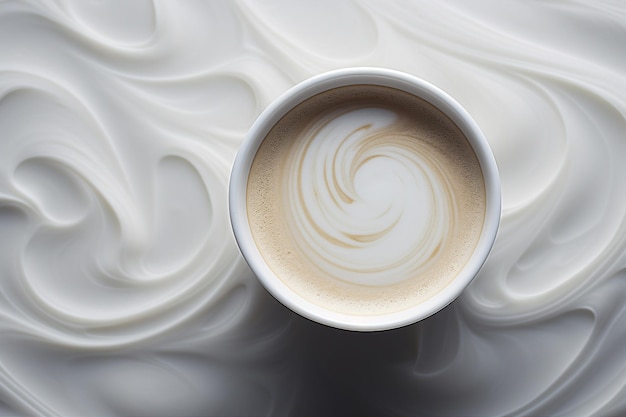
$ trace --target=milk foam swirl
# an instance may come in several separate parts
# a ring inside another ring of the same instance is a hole
[[[402,127],[393,127],[399,116],[388,109],[358,107],[333,111],[314,123],[294,144],[293,157],[287,161],[283,176],[286,185],[284,195],[287,205],[285,212],[290,230],[294,231],[294,239],[300,253],[327,275],[359,284],[376,285],[389,285],[417,275],[427,267],[453,234],[457,208],[445,171],[431,149],[406,133]]]
[[[247,201],[248,223],[259,252],[276,277],[300,296],[323,308],[352,316],[385,315],[417,306],[443,289],[460,273],[476,247],[484,222],[486,198],[484,181],[478,160],[470,144],[459,128],[440,110],[424,100],[404,91],[384,86],[356,84],[332,89],[308,98],[293,108],[278,121],[263,140],[257,151],[248,176]]]

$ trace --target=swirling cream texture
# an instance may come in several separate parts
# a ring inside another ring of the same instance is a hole
[[[418,275],[431,264],[438,247],[445,246],[454,227],[457,208],[445,169],[437,159],[431,156],[427,147],[408,147],[405,142],[418,145],[416,139],[406,136],[401,127],[395,127],[394,123],[400,116],[389,109],[358,108],[340,109],[322,117],[294,145],[294,157],[289,159],[284,171],[287,222],[300,238],[295,241],[301,253],[322,270],[325,275],[353,283],[377,286],[388,285]]]
[[[0,1],[0,415],[291,415],[341,413],[345,415],[573,415],[623,416],[626,411],[626,81],[626,7],[622,1],[562,2],[483,1],[228,2],[198,1],[25,1]],[[261,290],[239,255],[228,224],[226,194],[228,172],[238,145],[256,116],[271,100],[296,82],[328,69],[366,64],[407,71],[435,83],[459,100],[477,120],[492,146],[501,171],[504,209],[500,234],[485,268],[458,302],[418,325],[379,334],[346,333],[313,324],[289,313]]]

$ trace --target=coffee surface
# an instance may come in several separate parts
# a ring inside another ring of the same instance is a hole
[[[392,313],[417,305],[442,290],[456,277],[475,249],[483,226],[485,210],[485,187],[479,163],[467,139],[454,123],[434,106],[408,93],[382,86],[348,86],[319,94],[301,103],[283,117],[268,134],[259,149],[252,165],[248,181],[247,198],[248,216],[254,240],[267,264],[280,279],[294,291],[315,304],[341,313],[359,315],[376,315]]]

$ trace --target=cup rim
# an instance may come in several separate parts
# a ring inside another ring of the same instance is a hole
[[[501,187],[497,164],[487,140],[477,124],[467,111],[454,99],[438,87],[418,77],[391,69],[372,67],[355,67],[330,71],[312,77],[293,86],[277,98],[257,117],[240,146],[231,169],[228,191],[229,216],[233,233],[243,257],[264,287],[279,301],[293,311],[311,320],[336,328],[358,331],[379,331],[397,328],[418,322],[441,310],[457,298],[479,272],[491,251],[499,228],[501,215]],[[246,203],[247,185],[251,164],[262,141],[273,126],[294,106],[313,95],[336,87],[363,84],[386,86],[403,90],[424,99],[439,108],[462,130],[473,148],[482,170],[486,193],[486,209],[483,229],[474,252],[461,272],[442,290],[424,302],[401,311],[380,315],[365,316],[340,313],[323,308],[309,301],[291,289],[269,268],[256,246],[248,222]]]

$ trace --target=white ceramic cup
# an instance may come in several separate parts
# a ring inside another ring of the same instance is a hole
[[[251,128],[238,151],[232,169],[229,186],[229,210],[232,228],[239,247],[245,259],[266,289],[279,301],[300,315],[323,324],[347,330],[370,331],[393,329],[417,322],[432,315],[456,299],[478,273],[488,256],[495,240],[501,217],[501,198],[500,181],[496,163],[488,143],[480,129],[465,109],[446,93],[429,83],[414,76],[393,70],[380,68],[349,68],[328,72],[308,79],[288,90],[263,111]],[[247,185],[250,169],[257,150],[267,134],[276,123],[297,104],[321,92],[343,86],[366,84],[384,86],[402,90],[424,99],[439,108],[461,129],[472,146],[481,166],[486,190],[486,210],[483,230],[473,254],[463,269],[451,283],[431,298],[406,310],[383,315],[363,316],[339,313],[322,307],[309,301],[288,287],[267,265],[255,244],[248,221],[246,203]]]

